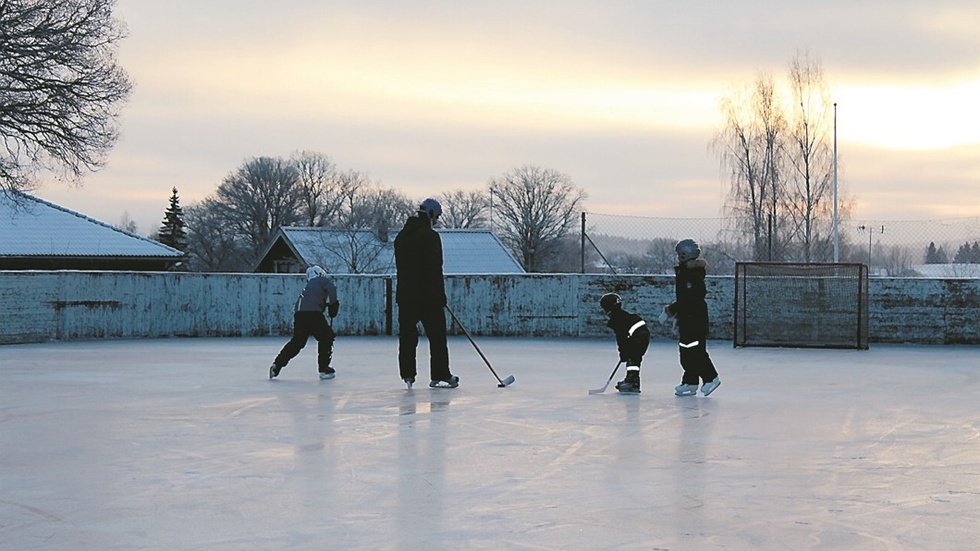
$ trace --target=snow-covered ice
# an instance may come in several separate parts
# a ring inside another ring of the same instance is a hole
[[[980,505],[980,347],[873,345],[870,350],[733,349],[728,341],[708,343],[724,384],[710,397],[673,397],[680,375],[675,344],[657,338],[644,360],[640,396],[587,394],[604,383],[617,360],[613,335],[607,339],[475,338],[501,377],[514,373],[517,383],[502,389],[465,338],[450,338],[452,370],[462,378],[459,389],[405,388],[397,374],[395,337],[339,337],[335,354],[336,380],[317,379],[313,340],[276,380],[267,380],[267,367],[287,338],[187,339],[48,343],[0,347],[0,548],[7,550],[248,550],[399,549],[538,550],[977,549]],[[420,342],[420,383],[427,379],[427,342]]]

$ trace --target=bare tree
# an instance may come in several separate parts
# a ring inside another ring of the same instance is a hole
[[[106,155],[116,143],[118,111],[130,93],[131,81],[116,61],[117,45],[124,35],[122,25],[112,17],[115,0],[64,0],[58,1],[0,0],[0,189],[27,190],[34,186],[37,173],[43,170],[53,170],[74,181],[104,165]]]
[[[336,222],[337,227],[358,230],[372,227],[374,220],[374,214],[367,197],[375,185],[370,180],[366,174],[355,170],[349,170],[337,175],[337,181],[342,199]]]
[[[391,234],[393,230],[397,230],[406,218],[417,212],[419,203],[411,200],[393,188],[375,187],[365,194],[362,208],[371,222],[371,226],[380,240],[386,242],[393,238]]]
[[[395,190],[382,187],[370,181],[367,175],[357,171],[350,170],[336,175],[338,190],[343,200],[338,212],[335,228],[340,234],[340,238],[333,236],[323,239],[320,245],[345,262],[347,271],[351,273],[369,273],[383,271],[389,268],[380,264],[380,257],[385,250],[392,230],[405,215],[415,211],[411,202]]]
[[[124,212],[119,222],[118,227],[123,230],[133,234],[138,234],[138,226],[136,222],[132,220],[130,216],[128,211],[124,211]]]
[[[335,165],[326,155],[320,153],[308,151],[301,151],[293,154],[291,161],[295,164],[298,173],[304,220],[307,226],[330,226],[335,220],[343,203],[343,196]]]
[[[193,271],[216,272],[228,272],[241,271],[248,268],[248,248],[245,242],[232,232],[226,231],[222,214],[223,208],[213,197],[187,207],[184,211],[184,217],[188,229],[187,240],[187,249],[189,269]]]
[[[489,206],[489,194],[481,190],[471,191],[455,190],[437,196],[444,210],[439,222],[446,228],[462,228],[460,229],[487,227],[487,214]]]
[[[666,274],[673,274],[672,267],[675,265],[677,258],[675,250],[675,246],[678,240],[674,239],[660,238],[654,238],[650,240],[648,248],[644,255],[646,262],[645,268],[647,273]]]
[[[790,129],[790,138],[792,153],[789,157],[794,171],[790,174],[793,192],[787,199],[788,210],[794,224],[793,230],[802,248],[801,257],[808,262],[812,260],[814,243],[819,237],[820,228],[829,230],[829,218],[832,207],[826,200],[832,191],[833,173],[831,137],[830,99],[819,61],[811,59],[807,53],[797,53],[790,66],[790,86],[792,91],[793,107]],[[823,240],[828,238],[829,231],[824,231]]]
[[[775,239],[775,225],[779,219],[779,205],[784,192],[781,177],[781,166],[784,161],[783,143],[786,126],[773,79],[767,75],[760,74],[749,90],[735,93],[723,100],[722,109],[725,119],[725,125],[714,141],[715,148],[719,150],[722,164],[727,169],[731,186],[726,206],[735,224],[751,234],[754,261],[769,259]]]
[[[321,257],[315,260],[331,272],[340,273],[362,274],[369,273],[387,273],[391,267],[391,259],[382,255],[386,250],[386,243],[379,241],[372,231],[364,229],[358,230],[338,228],[339,229],[324,229],[317,233],[314,240],[317,244],[314,251],[322,251]],[[343,263],[343,269],[334,266],[338,261]]]
[[[820,65],[805,54],[798,54],[789,66],[789,111],[785,109],[772,78],[760,75],[751,87],[751,92],[737,92],[722,103],[725,124],[713,142],[727,171],[731,187],[726,205],[737,228],[750,236],[753,260],[828,259],[832,256],[832,204],[833,158],[828,141],[831,124],[829,96]],[[848,211],[843,200],[839,210]]]
[[[266,244],[275,228],[301,223],[301,193],[297,169],[293,164],[280,158],[260,157],[247,160],[240,168],[226,177],[216,190],[215,201],[225,229],[247,241],[255,253]]]
[[[501,219],[501,239],[521,261],[525,271],[532,272],[546,270],[559,249],[562,240],[576,224],[576,215],[585,196],[584,191],[576,188],[568,176],[560,172],[535,166],[522,166],[489,181],[490,190],[499,200],[494,202],[494,209]]]

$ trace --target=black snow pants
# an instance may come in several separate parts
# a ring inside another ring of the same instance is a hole
[[[417,323],[421,322],[427,338],[429,346],[431,380],[447,380],[452,376],[450,371],[445,312],[442,307],[405,303],[399,305],[398,321],[399,325],[399,347],[398,358],[400,377],[404,379],[414,379],[417,374],[416,356],[419,339]]]
[[[284,346],[273,362],[280,368],[284,366],[304,348],[310,336],[314,337],[318,342],[318,367],[320,372],[327,372],[332,371],[330,367],[335,333],[328,324],[322,312],[312,311],[295,311],[294,316],[294,328],[292,338]]]

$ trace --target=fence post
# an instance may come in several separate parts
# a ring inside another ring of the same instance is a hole
[[[580,251],[581,267],[581,272],[582,274],[586,273],[585,268],[585,256],[586,226],[586,213],[584,210],[581,214],[581,247]]]
[[[384,278],[385,290],[385,335],[393,335],[393,305],[394,301],[393,286],[393,279],[389,277]]]

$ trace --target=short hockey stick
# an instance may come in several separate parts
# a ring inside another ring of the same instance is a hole
[[[619,361],[611,374],[604,385],[598,389],[591,389],[588,391],[589,395],[601,394],[605,392],[608,386],[611,381],[615,376],[623,362]]]
[[[451,308],[447,304],[446,307],[455,323],[459,326],[465,335],[486,364],[494,376],[498,381],[498,387],[503,388],[515,382],[515,377],[512,375],[507,376],[505,379],[501,379],[492,366],[486,357],[463,325],[459,320]]]

